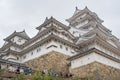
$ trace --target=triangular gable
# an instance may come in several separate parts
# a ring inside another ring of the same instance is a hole
[[[70,27],[67,26],[55,19],[56,18],[51,17],[50,19],[47,19],[47,17],[43,24],[36,28],[37,30],[38,28],[40,34],[41,32],[50,28],[55,28],[57,31],[62,32],[67,35],[73,39],[75,38],[69,31]]]
[[[26,33],[25,31],[19,32],[14,31],[13,33],[3,40],[7,41],[11,41],[9,40],[16,36],[18,36],[27,40],[31,39],[30,38]]]
[[[44,27],[45,28],[50,27],[50,26],[55,24],[58,25],[66,30],[68,30],[70,28],[57,20],[55,18],[51,17],[50,19],[47,19],[47,17],[43,24],[36,28],[36,29],[40,30]]]
[[[102,23],[104,21],[102,20],[98,17],[96,13],[92,12],[86,7],[82,10],[80,10],[77,8],[74,13],[73,16],[68,19],[65,20],[68,21],[70,24],[74,21],[81,16],[82,16],[84,19],[85,15],[89,15],[95,19],[99,22]]]

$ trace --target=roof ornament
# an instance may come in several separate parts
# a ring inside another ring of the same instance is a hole
[[[87,5],[85,8],[86,9],[88,9]]]
[[[48,19],[48,17],[46,17],[45,21],[49,20]]]
[[[76,5],[76,10],[79,10],[77,6]]]
[[[16,33],[16,30],[13,32]]]
[[[53,19],[53,17],[52,15],[50,19]]]
[[[25,32],[25,29],[23,29],[23,32]]]

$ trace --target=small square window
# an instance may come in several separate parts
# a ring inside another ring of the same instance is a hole
[[[30,54],[33,55],[33,52]]]
[[[38,52],[42,49],[40,48],[41,47],[37,48],[37,52]]]
[[[68,47],[66,47],[67,52],[68,51]]]
[[[27,55],[23,56],[23,59],[27,58],[26,57],[26,56]]]
[[[61,50],[62,49],[62,45],[60,45]]]

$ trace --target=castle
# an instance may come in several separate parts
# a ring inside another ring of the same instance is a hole
[[[64,73],[69,72],[76,75],[81,76],[88,76],[92,75],[96,71],[101,72],[99,73],[103,75],[101,76],[110,75],[115,75],[115,76],[120,74],[120,43],[118,38],[113,35],[112,35],[111,31],[101,24],[104,22],[98,17],[96,13],[91,11],[86,7],[82,10],[81,10],[77,8],[76,9],[74,13],[70,18],[65,20],[70,24],[66,25],[60,22],[54,18],[53,17],[49,18],[46,18],[44,22],[39,26],[36,28],[38,32],[35,36],[31,38],[26,34],[25,30],[20,32],[14,32],[10,35],[4,39],[5,42],[3,46],[1,47],[0,52],[1,57],[0,62],[1,68],[4,68],[10,64],[13,64],[14,66],[21,65],[21,66],[24,64],[32,68],[33,69],[48,69],[52,68],[59,72],[63,72]]]

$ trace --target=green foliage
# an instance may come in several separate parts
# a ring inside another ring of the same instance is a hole
[[[54,77],[49,75],[43,75],[42,76],[41,71],[38,71],[34,74],[33,74],[30,80],[54,80]]]
[[[27,80],[24,74],[21,74],[19,75],[17,80]]]
[[[11,80],[16,80],[16,78],[12,78]]]
[[[70,79],[73,80],[81,80],[81,79],[77,77],[74,79]]]
[[[2,77],[1,76],[4,71],[4,69],[0,69],[0,80],[2,80]]]
[[[86,78],[83,78],[83,80],[89,80],[88,77],[84,77]]]
[[[27,80],[26,76],[23,74],[19,74],[18,77],[10,79],[13,80]]]
[[[41,73],[42,72],[38,71],[36,73],[32,75],[30,80],[41,80],[42,78]]]
[[[4,71],[4,69],[0,69],[0,73],[1,75]]]

